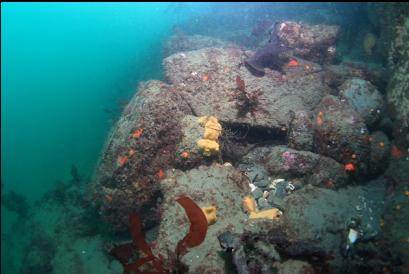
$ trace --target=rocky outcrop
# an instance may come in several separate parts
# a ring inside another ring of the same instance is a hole
[[[199,116],[214,115],[223,123],[234,125],[247,125],[253,127],[269,129],[273,131],[286,132],[295,111],[311,111],[319,102],[320,98],[329,93],[329,89],[321,84],[321,66],[300,59],[300,65],[296,68],[285,68],[286,72],[285,77],[278,73],[267,69],[266,76],[261,78],[254,77],[245,67],[240,65],[245,57],[244,52],[236,48],[219,49],[209,48],[196,51],[192,51],[187,54],[176,54],[164,59],[165,70],[168,81],[172,83],[191,108],[194,115]],[[239,117],[236,105],[239,96],[238,92],[237,77],[244,81],[246,91],[251,94],[258,92],[258,108]]]
[[[186,170],[226,159],[236,164],[242,163],[242,158],[257,143],[288,145],[288,153],[302,159],[286,170],[278,154],[273,157],[278,148],[269,152],[273,159],[270,166],[263,165],[270,175],[301,179],[303,183],[335,188],[349,182],[342,169],[343,164],[352,163],[357,166],[358,175],[382,170],[388,164],[383,162],[386,158],[376,152],[371,157],[370,138],[365,119],[371,124],[376,120],[355,102],[356,98],[362,101],[361,91],[350,88],[352,95],[345,91],[342,100],[329,94],[337,93],[322,81],[326,75],[321,66],[298,58],[295,65],[284,67],[285,75],[267,68],[265,76],[260,78],[252,75],[242,64],[248,53],[234,47],[222,48],[208,48],[171,55],[164,60],[165,73],[168,83],[150,81],[144,84],[127,107],[109,139],[98,169],[94,188],[99,200],[104,217],[118,228],[125,229],[129,211],[142,211],[147,214],[141,218],[152,225],[159,219],[160,197],[164,194],[157,185],[173,167]],[[202,138],[204,129],[196,122],[199,116],[216,116],[223,128],[220,140],[221,153],[206,157],[198,150],[197,141]],[[363,82],[370,94],[374,90],[368,82]],[[355,98],[348,104],[349,96]],[[270,184],[264,180],[260,184]]]

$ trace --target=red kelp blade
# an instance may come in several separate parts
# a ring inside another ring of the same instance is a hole
[[[158,269],[157,270],[157,271],[149,271],[140,272],[138,268],[146,263],[150,261],[153,261],[153,264],[156,268],[155,260],[157,260],[153,257],[146,257],[138,260],[137,262],[128,264],[124,266],[124,274],[163,274],[165,273],[162,268]]]
[[[236,78],[236,82],[238,90],[242,92],[245,92],[245,83],[239,75],[237,75]]]
[[[190,222],[190,230],[188,234],[179,242],[177,246],[176,251],[177,256],[182,255],[186,252],[187,248],[191,248],[200,245],[204,240],[206,236],[208,225],[206,217],[200,207],[188,197],[184,196],[176,200],[185,210]]]
[[[133,256],[133,251],[134,247],[133,243],[128,243],[126,244],[118,245],[111,249],[111,250],[109,253],[110,255],[115,257],[117,259],[124,265],[128,263],[129,261]]]
[[[153,253],[152,253],[150,245],[146,242],[142,229],[141,223],[139,215],[135,213],[131,213],[130,216],[131,235],[134,243],[136,246],[138,248],[145,253],[149,257],[153,257]]]
[[[152,261],[153,266],[157,271],[151,273],[165,273],[161,265],[161,261],[154,256],[151,249],[150,245],[146,241],[143,233],[140,219],[138,214],[134,213],[130,213],[131,236],[136,247],[143,251],[147,256],[138,260],[134,263],[129,264],[125,266],[125,273],[129,273],[130,269],[136,273],[149,273],[147,272],[140,272],[138,269],[139,267],[149,261]]]

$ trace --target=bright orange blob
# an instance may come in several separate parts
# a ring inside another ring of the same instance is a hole
[[[297,60],[293,59],[289,61],[287,65],[289,68],[293,68],[298,67],[299,64]]]
[[[344,165],[344,170],[348,172],[355,172],[356,170],[356,166],[352,163],[348,163]]]
[[[140,138],[143,133],[144,129],[143,128],[139,128],[141,129],[136,130],[132,133],[132,137],[138,139],[136,138]]]
[[[128,156],[119,156],[117,160],[118,165],[121,167],[126,164],[126,163],[128,160]]]
[[[165,177],[165,173],[163,169],[160,169],[157,174],[158,178],[161,179]]]
[[[185,159],[189,158],[189,152],[185,151],[184,150],[181,154],[181,156],[184,160]]]
[[[404,153],[398,148],[394,145],[393,147],[392,145],[391,154],[394,158],[399,158],[404,156]]]

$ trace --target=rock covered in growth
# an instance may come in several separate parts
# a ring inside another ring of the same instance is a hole
[[[345,102],[343,102],[334,96],[328,95],[322,99],[321,103],[317,106],[316,110],[314,125],[314,152],[330,157],[343,164],[352,162],[358,166],[358,171],[364,173],[368,171],[369,157],[369,147],[370,139],[367,128],[363,120],[357,112]]]
[[[329,93],[329,89],[321,83],[321,66],[299,59],[300,66],[296,68],[286,68],[286,77],[276,72],[266,69],[266,75],[261,78],[256,78],[241,64],[245,57],[244,52],[236,48],[219,49],[215,48],[207,48],[202,50],[192,51],[182,54],[174,54],[164,60],[165,73],[168,81],[172,83],[191,108],[195,116],[203,116],[212,115],[218,118],[221,122],[236,125],[243,125],[261,128],[266,128],[278,132],[286,131],[290,122],[292,111],[310,111],[317,105],[322,97]],[[257,109],[242,116],[237,112],[238,96],[237,76],[244,81],[246,92],[252,94],[259,93]]]
[[[152,221],[157,217],[154,212],[147,212],[154,209],[158,192],[156,182],[164,176],[164,171],[173,165],[176,149],[175,145],[180,142],[182,135],[180,125],[180,121],[184,115],[191,114],[190,109],[178,94],[172,91],[172,87],[160,81],[150,81],[141,85],[138,92],[133,98],[125,109],[120,119],[117,123],[107,141],[105,149],[102,155],[94,182],[94,192],[99,198],[104,217],[119,229],[126,229],[128,222],[128,215],[131,210],[142,211],[142,219]],[[147,205],[149,210],[140,210]]]
[[[393,71],[387,89],[387,100],[394,106],[397,111],[397,116],[407,128],[409,125],[409,78],[408,74],[409,68],[409,15],[407,15],[401,25],[396,26],[393,42],[391,44],[389,51],[389,55],[388,59],[389,63],[389,68]]]
[[[329,63],[335,58],[335,44],[339,31],[339,27],[320,24],[318,25],[310,25],[303,23],[299,23],[291,21],[284,21],[276,25],[276,31],[280,41],[288,47],[294,50],[295,55],[305,59],[320,63]]]
[[[165,44],[164,51],[165,57],[169,56],[176,53],[195,50],[211,47],[223,48],[228,46],[228,43],[220,39],[212,37],[200,35],[190,35],[176,34],[171,37]]]
[[[180,142],[176,145],[176,151],[175,166],[180,169],[184,170],[195,167],[204,162],[212,161],[215,158],[210,158],[203,153],[199,145],[199,141],[203,139],[208,140],[206,139],[217,137],[216,140],[220,137],[218,136],[206,136],[206,127],[200,123],[201,118],[190,115],[185,115],[181,121],[180,126],[182,133],[182,138]],[[219,135],[222,131],[222,129],[217,128]],[[218,156],[218,152],[216,155],[209,155],[212,156]]]
[[[285,146],[273,146],[267,154],[261,157],[267,170],[272,177],[289,179],[292,180],[299,180],[305,184],[309,184],[332,188],[342,186],[348,182],[348,177],[344,170],[342,165],[330,158],[306,151],[302,151],[291,149]]]
[[[201,139],[204,133],[204,129],[198,122],[198,117],[187,115],[182,118],[180,125],[182,133],[182,137],[181,141],[177,144],[175,162],[175,166],[183,170],[189,169],[194,167],[200,164],[205,158],[200,152],[197,144],[197,140]]]
[[[184,195],[188,196],[201,207],[215,206],[217,210],[217,221],[213,225],[209,226],[205,240],[202,244],[189,250],[187,254],[181,258],[183,263],[187,264],[189,268],[189,273],[224,273],[225,261],[217,254],[222,250],[217,239],[218,235],[227,230],[231,230],[241,232],[243,228],[243,224],[247,217],[241,207],[243,197],[249,194],[248,179],[233,167],[215,164],[209,167],[201,166],[197,168],[184,172],[177,170],[165,179],[161,181],[160,186],[164,195],[161,207],[162,213],[156,244],[153,249],[154,253],[159,253],[164,256],[165,264],[171,259],[170,254],[173,253],[178,242],[186,235],[189,230],[189,221],[183,209],[174,201],[180,196]]]
[[[299,112],[294,112],[294,116],[291,121],[288,133],[288,146],[294,149],[301,150],[312,151],[313,145],[313,139],[312,118],[310,112],[302,111],[297,111]]]
[[[265,220],[254,220],[244,227],[244,231],[241,237],[245,252],[245,258],[251,273],[275,273],[272,267],[284,270],[285,266],[295,259],[303,260],[306,267],[311,266],[306,273],[321,273],[319,271],[339,273],[349,273],[351,260],[344,257],[346,251],[348,227],[354,220],[359,222],[356,228],[363,232],[358,237],[364,241],[356,243],[363,249],[370,248],[371,242],[365,244],[365,240],[378,236],[381,231],[380,222],[384,209],[383,198],[385,194],[385,180],[375,180],[366,185],[351,186],[334,191],[329,189],[311,186],[295,191],[284,199],[283,207],[286,209],[279,222],[269,222]],[[365,253],[358,255],[357,261],[367,258]],[[376,252],[384,252],[377,249]]]
[[[382,94],[378,91],[376,87],[369,82],[358,78],[351,78],[353,79],[346,80],[339,89],[339,94],[341,98],[345,99],[354,110],[358,112],[368,126],[373,126],[383,116],[384,112],[384,102]]]
[[[386,86],[387,80],[387,76],[386,71],[382,66],[368,65],[363,63],[349,62],[343,62],[338,65],[331,65],[325,66],[324,71],[324,83],[333,88],[337,88],[341,85],[347,80],[351,78],[359,78],[370,82],[381,90],[383,90]]]
[[[377,131],[371,134],[370,155],[370,174],[381,174],[388,166],[390,156],[391,146],[390,142],[387,136],[381,131]]]

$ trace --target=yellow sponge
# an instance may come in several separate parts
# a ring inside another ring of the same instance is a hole
[[[219,145],[216,141],[205,139],[201,139],[197,141],[197,144],[199,148],[205,156],[210,156],[219,153]]]
[[[246,196],[243,200],[243,207],[244,211],[248,213],[250,219],[262,218],[273,219],[278,219],[282,214],[282,213],[278,208],[274,208],[261,211],[257,212],[256,209],[256,203],[253,197],[249,196]]]
[[[215,116],[203,116],[198,119],[198,123],[204,127],[204,134],[203,139],[197,140],[197,144],[205,156],[210,156],[219,153],[219,146],[218,142],[217,142],[222,130],[222,127]]]
[[[203,212],[206,217],[208,225],[212,225],[213,224],[217,221],[217,217],[216,214],[217,210],[216,207],[212,206],[210,207],[205,207],[201,208]]]
[[[250,214],[252,212],[256,212],[256,203],[254,199],[250,196],[246,196],[243,200],[243,207],[244,211]]]
[[[271,208],[273,209],[269,209],[258,212],[250,212],[249,217],[250,219],[261,218],[274,219],[278,219],[282,214],[282,213],[279,209],[275,208]]]

